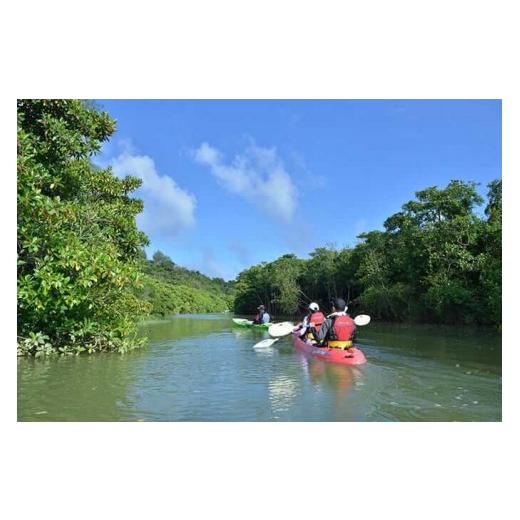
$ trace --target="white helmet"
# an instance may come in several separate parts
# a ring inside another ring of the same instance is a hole
[[[309,304],[309,309],[313,311],[318,311],[319,309],[319,305],[317,303],[313,302]]]

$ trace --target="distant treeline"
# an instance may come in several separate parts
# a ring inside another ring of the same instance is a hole
[[[151,305],[151,314],[158,316],[181,313],[212,312],[220,312],[232,309],[233,303],[234,282],[225,282],[222,278],[210,278],[197,271],[193,271],[177,265],[167,256],[158,250],[150,261],[143,258],[142,269],[145,274],[144,281],[144,286],[139,293],[139,297]]]
[[[241,272],[236,281],[235,312],[249,314],[254,312],[259,303],[264,303],[272,314],[295,314],[302,311],[310,301],[318,301],[328,310],[331,297],[340,296],[346,299],[352,312],[365,312],[380,320],[492,325],[499,327],[501,323],[502,187],[501,180],[492,181],[489,185],[486,202],[476,191],[477,183],[453,180],[444,189],[430,187],[416,193],[416,198],[404,204],[401,211],[389,217],[384,223],[384,231],[371,231],[359,235],[360,242],[354,247],[321,247],[314,250],[306,260],[288,254],[272,262],[256,265]],[[484,215],[480,216],[474,210],[485,203]]]

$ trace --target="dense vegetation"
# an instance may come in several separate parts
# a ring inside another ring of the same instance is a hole
[[[133,337],[136,317],[149,311],[149,305],[136,297],[140,274],[140,253],[148,238],[136,228],[135,217],[142,209],[142,202],[129,196],[140,184],[140,180],[134,177],[116,178],[109,169],[94,168],[89,158],[114,131],[115,123],[108,115],[87,103],[76,100],[19,100],[18,105],[18,136],[17,189],[18,229],[17,243],[18,263],[18,347],[21,354],[74,353],[85,351],[115,350],[124,351],[140,343]]]
[[[478,324],[501,326],[501,270],[502,190],[501,179],[490,183],[484,215],[478,216],[475,210],[485,202],[478,194],[475,183],[454,180],[445,188],[431,187],[416,193],[416,198],[403,205],[401,211],[389,217],[385,222],[383,231],[373,231],[361,234],[358,246],[340,249],[324,247],[314,250],[306,261],[286,254],[275,261],[254,266],[240,273],[236,282],[235,312],[252,313],[260,302],[265,303],[271,313],[296,314],[311,300],[320,302],[325,308],[333,295],[343,296],[348,301],[353,312],[366,312],[379,319],[395,321]]]
[[[91,158],[115,130],[115,121],[91,104],[77,100],[19,100],[18,105],[18,232],[17,241],[18,263],[18,354],[41,354],[91,352],[107,350],[125,351],[142,344],[135,336],[137,320],[150,313],[160,315],[184,312],[221,311],[231,307],[232,285],[177,266],[159,251],[150,262],[145,259],[142,247],[148,243],[147,237],[137,229],[135,217],[143,208],[142,202],[130,195],[142,182],[134,177],[116,178],[110,168],[101,169],[92,165]]]
[[[220,312],[230,309],[233,304],[233,282],[226,282],[220,278],[210,278],[197,271],[192,271],[177,265],[167,256],[158,250],[150,261],[143,259],[142,269],[145,274],[144,287],[140,294],[143,299],[151,304],[151,314],[159,316],[179,313],[196,312]]]
[[[99,169],[90,160],[115,130],[115,121],[91,104],[77,100],[19,100],[18,105],[18,240],[18,349],[20,354],[74,353],[113,350],[123,352],[142,343],[135,336],[137,320],[148,314],[163,315],[187,312],[215,312],[233,307],[238,313],[253,313],[260,302],[273,314],[297,314],[311,299],[326,305],[333,295],[344,296],[355,312],[365,311],[380,319],[501,325],[501,241],[502,219],[501,180],[490,182],[485,212],[480,216],[474,211],[484,203],[472,182],[453,181],[444,189],[433,187],[418,192],[415,199],[403,205],[402,210],[386,220],[383,231],[363,233],[356,247],[315,249],[305,261],[290,255],[242,271],[235,282],[229,282],[180,267],[159,251],[148,261],[142,250],[149,239],[137,229],[135,218],[142,209],[142,202],[131,195],[142,182],[135,177],[115,178],[110,168]]]

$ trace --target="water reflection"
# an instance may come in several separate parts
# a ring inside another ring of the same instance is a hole
[[[296,380],[281,376],[275,376],[269,383],[268,387],[269,389],[269,398],[271,403],[271,407],[274,419],[279,419],[281,414],[290,411],[295,401],[298,392],[299,386]]]
[[[148,338],[151,344],[161,341],[204,335],[220,330],[228,328],[232,322],[230,318],[224,318],[223,315],[218,315],[210,314],[199,320],[195,319],[196,315],[181,315],[161,320],[157,320],[145,321],[140,324],[140,333]]]
[[[124,356],[107,354],[42,360],[19,359],[18,364],[18,420],[139,420],[162,421],[380,421],[501,420],[500,337],[447,331],[444,335],[424,327],[395,327],[375,324],[360,333],[360,342],[368,360],[366,365],[355,367],[325,363],[295,351],[290,340],[282,339],[268,349],[254,350],[253,345],[268,336],[266,332],[233,327],[230,315],[183,316],[143,324],[142,329],[150,338],[150,346]]]
[[[325,386],[338,394],[345,394],[353,385],[356,379],[361,377],[362,372],[358,368],[351,366],[328,363],[319,360],[311,359],[299,352],[295,353],[300,357],[302,367],[305,373],[308,374],[310,380],[316,387]]]
[[[87,356],[68,356],[51,359],[18,359],[18,420],[88,421],[102,420],[116,420],[121,417],[119,411],[120,403],[125,401],[127,389],[134,376],[133,369],[137,360],[145,355],[144,351],[128,353],[122,356],[118,354],[106,354]]]

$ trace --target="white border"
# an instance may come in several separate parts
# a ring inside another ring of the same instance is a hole
[[[3,509],[15,517],[62,518],[122,517],[127,518],[156,517],[163,513],[188,518],[223,516],[230,518],[278,516],[325,518],[337,516],[419,518],[511,518],[516,507],[511,501],[513,481],[506,470],[518,459],[518,377],[518,345],[512,323],[518,291],[516,256],[518,209],[518,105],[517,57],[513,49],[518,47],[517,18],[506,2],[356,2],[286,2],[192,1],[180,9],[172,3],[130,1],[111,4],[95,0],[87,4],[24,1],[3,9],[2,48],[7,53],[2,74],[7,93],[2,98],[2,170],[7,181],[7,204],[2,206],[6,251],[14,251],[15,229],[15,172],[14,102],[17,97],[154,98],[274,98],[502,98],[504,115],[504,349],[503,423],[455,424],[317,424],[179,423],[165,424],[16,424],[13,344],[15,333],[13,256],[4,253],[2,314],[6,341],[2,353],[2,441]]]

